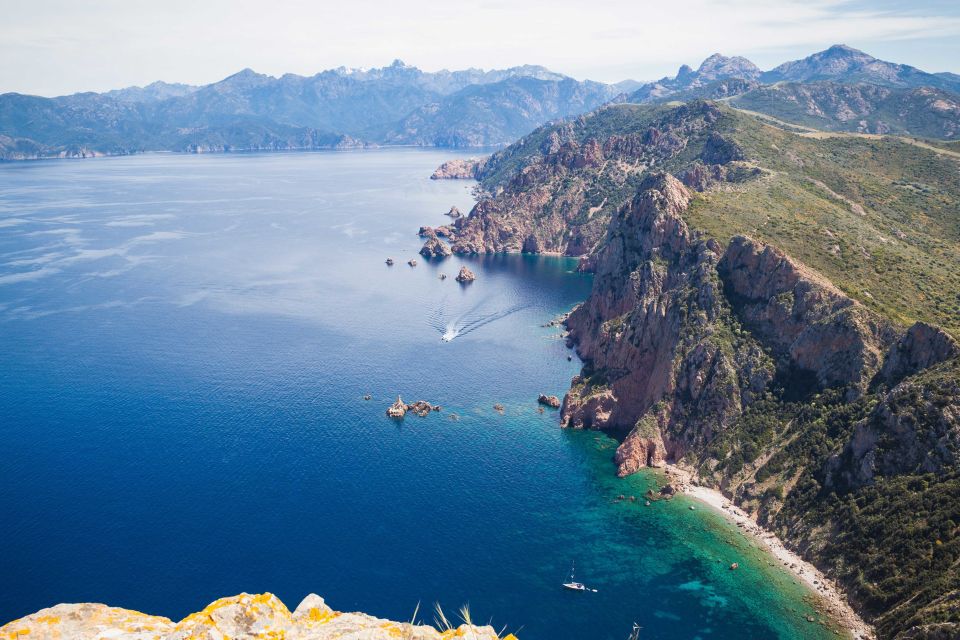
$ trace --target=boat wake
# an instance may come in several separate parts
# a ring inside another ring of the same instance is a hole
[[[521,303],[491,311],[489,302],[490,298],[486,297],[465,312],[460,313],[447,311],[445,297],[428,318],[428,324],[440,333],[442,342],[450,342],[458,337],[466,335],[478,329],[526,308],[531,305]]]

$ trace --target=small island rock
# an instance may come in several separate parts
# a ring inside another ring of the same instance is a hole
[[[452,251],[448,245],[434,235],[426,240],[419,253],[426,258],[444,258],[452,255]]]
[[[407,405],[403,402],[401,397],[398,395],[397,401],[386,410],[387,416],[393,418],[403,418],[407,410]]]
[[[475,281],[476,277],[475,274],[469,269],[465,266],[462,266],[456,278],[457,281],[462,283]]]
[[[550,395],[540,394],[538,398],[538,403],[544,405],[554,408],[558,408],[561,406],[561,402],[559,398],[554,395]]]

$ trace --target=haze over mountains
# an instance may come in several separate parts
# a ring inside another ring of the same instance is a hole
[[[500,146],[511,143],[541,124],[578,115],[611,101],[650,102],[697,99],[732,99],[732,104],[806,126],[873,133],[900,133],[953,140],[960,130],[960,76],[949,73],[928,73],[913,67],[882,61],[849,47],[840,45],[765,72],[745,58],[712,55],[695,70],[684,64],[676,76],[641,85],[632,81],[613,84],[578,80],[530,64],[503,70],[422,71],[398,61],[387,67],[368,70],[331,69],[309,77],[288,74],[275,78],[246,69],[219,82],[200,87],[159,82],[146,86],[49,98],[10,93],[0,95],[0,159],[7,160],[163,151],[207,152],[217,151],[340,148],[383,144],[451,147]]]

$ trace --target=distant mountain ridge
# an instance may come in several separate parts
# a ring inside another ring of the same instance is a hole
[[[681,66],[676,76],[643,85],[627,97],[627,102],[654,103],[700,99],[729,100],[733,105],[773,116],[781,120],[819,129],[881,134],[894,133],[952,140],[960,135],[960,75],[949,73],[929,73],[911,66],[883,61],[846,45],[835,45],[827,49],[799,60],[790,61],[764,72],[746,58],[712,54],[696,71],[685,65]]]
[[[340,148],[368,144],[422,144],[446,146],[477,146],[504,145],[545,122],[595,108],[622,92],[620,86],[573,79],[539,66],[528,65],[506,69],[426,72],[397,60],[387,67],[366,70],[332,69],[310,76],[286,74],[277,78],[246,69],[214,83],[200,87],[159,82],[143,87],[131,87],[101,94],[85,93],[49,98],[11,93],[0,95],[0,160],[135,153],[149,150],[206,151]],[[460,105],[478,105],[470,113],[484,114],[485,122],[462,124],[462,130],[452,130],[450,123],[461,122],[450,112]],[[423,132],[407,131],[403,121],[423,122]]]
[[[765,83],[771,83],[783,81],[808,82],[827,80],[842,82],[864,82],[894,87],[912,87],[927,86],[956,92],[960,91],[960,76],[951,78],[952,74],[934,74],[925,72],[911,66],[883,61],[845,45],[834,45],[826,50],[796,61],[787,62],[761,75],[760,80]]]
[[[161,82],[98,93],[89,92],[51,98],[9,93],[0,95],[0,160],[127,154],[158,150],[193,152],[249,150],[319,149],[395,144],[446,147],[506,146],[542,124],[583,114],[609,102],[661,102],[700,99],[722,100],[790,122],[829,130],[905,134],[952,140],[960,134],[960,76],[950,73],[928,73],[910,66],[883,61],[842,44],[764,72],[746,57],[712,54],[696,70],[683,64],[676,75],[645,84],[628,81],[612,84],[577,80],[536,65],[526,65],[497,70],[468,69],[427,72],[397,60],[388,66],[371,69],[334,68],[309,76],[290,74],[274,77],[246,69],[214,83],[201,86]]]

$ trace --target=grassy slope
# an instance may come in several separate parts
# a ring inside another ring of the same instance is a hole
[[[721,240],[741,232],[774,244],[827,276],[848,294],[902,324],[926,319],[960,336],[960,161],[889,137],[834,136],[822,139],[792,134],[731,110],[722,125],[762,166],[773,171],[775,175],[728,191],[703,193],[695,198],[688,215],[692,225]]]

